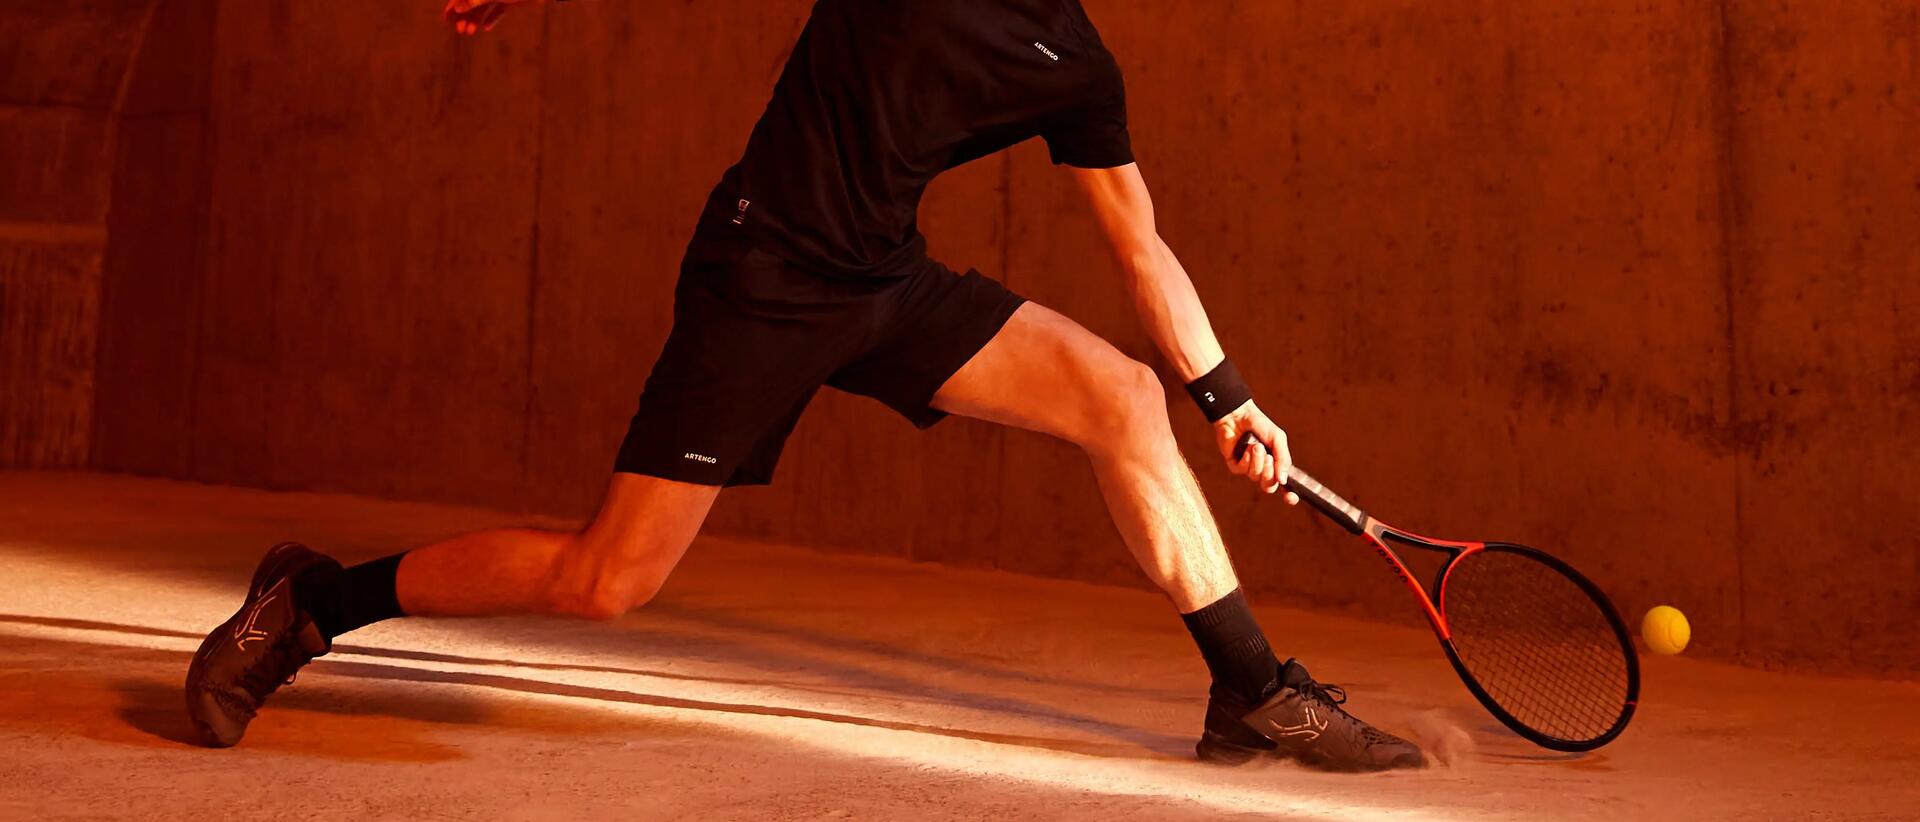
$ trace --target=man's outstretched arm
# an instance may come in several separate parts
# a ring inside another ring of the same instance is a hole
[[[1187,272],[1158,233],[1151,199],[1137,164],[1102,169],[1070,168],[1075,180],[1090,199],[1099,222],[1124,273],[1140,319],[1159,348],[1188,385],[1219,367],[1226,358]],[[1250,399],[1212,424],[1223,457],[1232,469],[1270,492],[1278,490],[1290,461],[1286,435]],[[1239,461],[1232,458],[1238,438],[1250,431],[1267,449],[1248,449]]]

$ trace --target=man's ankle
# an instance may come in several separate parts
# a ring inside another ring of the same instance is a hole
[[[404,552],[344,569],[316,569],[294,579],[294,600],[313,620],[320,632],[329,640],[340,635],[380,621],[405,616],[399,604],[395,584]]]
[[[1236,588],[1215,602],[1182,617],[1217,684],[1238,695],[1250,705],[1257,705],[1275,690],[1279,664],[1253,616],[1242,591]]]

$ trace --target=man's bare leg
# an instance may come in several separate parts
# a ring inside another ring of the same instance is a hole
[[[509,529],[472,533],[411,551],[400,563],[395,589],[401,607],[408,615],[475,616],[532,613],[611,619],[650,600],[677,564],[708,514],[720,488],[619,472],[613,476],[600,511],[587,527],[573,532]]]
[[[1088,454],[1116,525],[1141,566],[1179,608],[1214,678],[1198,753],[1204,760],[1237,764],[1274,754],[1332,770],[1376,770],[1420,765],[1420,750],[1353,717],[1297,663],[1278,664],[1242,595],[1215,522],[1173,439],[1162,387],[1153,373],[1073,321],[1030,302],[936,394],[934,405],[942,410],[1047,433],[1076,444]]]
[[[329,651],[333,637],[377,621],[409,614],[453,616],[538,613],[610,619],[650,600],[682,557],[720,489],[631,474],[615,474],[599,514],[577,533],[513,528],[476,533],[345,569],[331,558],[292,542],[267,551],[242,609],[207,636],[189,667],[186,686],[188,714],[206,745],[226,746],[238,743],[262,702],[312,658]]]
[[[934,406],[941,410],[1048,434],[1079,445],[1088,455],[1115,524],[1139,564],[1182,613],[1195,612],[1239,587],[1219,531],[1194,477],[1178,449],[1167,414],[1164,390],[1153,372],[1070,319],[1040,305],[1027,302],[1013,316],[999,334],[946,383],[935,396]]]

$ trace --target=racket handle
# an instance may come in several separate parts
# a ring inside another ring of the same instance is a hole
[[[1286,490],[1293,492],[1317,510],[1347,530],[1357,535],[1364,533],[1366,520],[1364,512],[1296,466],[1290,466],[1284,484]],[[1238,461],[1251,446],[1259,441],[1251,432],[1242,435],[1234,450],[1234,461]]]

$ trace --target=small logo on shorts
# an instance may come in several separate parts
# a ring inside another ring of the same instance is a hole
[[[1057,62],[1061,59],[1060,56],[1041,42],[1035,41],[1032,45],[1042,53],[1052,60]]]
[[[717,464],[717,459],[710,456],[688,452],[683,454],[684,459],[690,460],[707,464]]]
[[[746,199],[739,199],[737,203],[737,211],[732,221],[735,225],[744,225],[747,212],[752,203]]]

